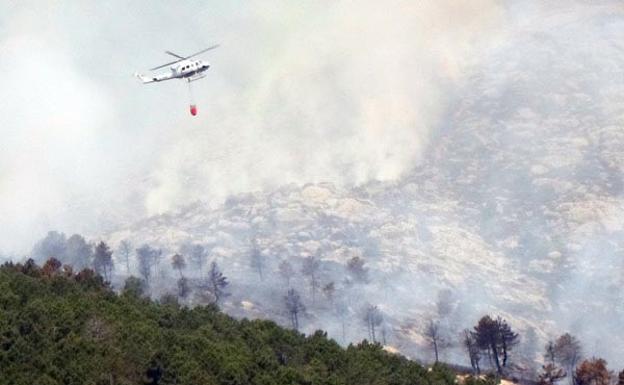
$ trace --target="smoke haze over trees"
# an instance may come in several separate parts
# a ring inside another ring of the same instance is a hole
[[[411,356],[432,361],[435,355],[425,337],[428,319],[454,344],[438,351],[439,359],[487,371],[518,366],[539,372],[544,382],[568,383],[581,363],[586,381],[602,381],[607,371],[590,357],[604,357],[614,368],[624,361],[622,254],[624,243],[623,152],[624,12],[619,1],[434,1],[381,3],[366,0],[356,7],[343,0],[327,4],[278,2],[273,8],[257,0],[240,5],[210,3],[198,7],[181,4],[173,15],[163,5],[123,4],[123,18],[116,14],[121,4],[37,6],[27,13],[11,2],[0,4],[0,67],[7,83],[1,89],[0,216],[7,225],[0,237],[0,256],[21,260],[28,255],[51,271],[97,267],[116,289],[195,306],[216,303],[234,317],[266,318],[293,327],[284,298],[293,289],[306,309],[298,312],[297,327],[308,334],[321,327],[342,344],[373,337]],[[215,41],[223,46],[210,57],[214,70],[197,97],[206,104],[202,120],[190,121],[177,106],[187,90],[174,84],[145,90],[124,75],[159,62],[163,48],[188,52]],[[486,315],[490,326],[504,318],[509,329],[494,327],[492,336],[480,340],[473,327]],[[381,324],[371,323],[362,310],[374,306],[384,315]],[[100,239],[115,253],[95,252]],[[175,253],[183,257],[187,266],[170,264]],[[544,360],[544,345],[553,342]]]

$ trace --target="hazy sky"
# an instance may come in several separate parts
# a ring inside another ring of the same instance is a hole
[[[49,229],[91,233],[197,200],[219,202],[229,193],[259,189],[291,182],[331,181],[344,184],[360,183],[373,178],[393,180],[416,163],[444,108],[447,92],[479,58],[478,52],[496,40],[504,11],[493,1],[364,1],[231,1],[156,2],[152,1],[64,2],[5,1],[0,3],[0,72],[4,77],[0,93],[0,217],[4,223],[0,251],[21,252]],[[213,64],[207,78],[193,84],[200,115],[192,118],[188,112],[188,89],[181,81],[142,86],[131,74],[171,60],[163,51],[190,53],[219,42],[221,47],[202,57]]]

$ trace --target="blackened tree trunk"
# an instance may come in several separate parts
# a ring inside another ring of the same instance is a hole
[[[493,342],[491,345],[492,354],[497,371],[500,374],[502,374],[502,370],[499,358],[499,355],[497,346],[496,342]]]

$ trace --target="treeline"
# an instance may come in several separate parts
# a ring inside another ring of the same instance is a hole
[[[74,269],[91,269],[109,283],[113,282],[114,278],[121,278],[125,285],[130,285],[147,294],[151,294],[151,289],[157,285],[158,274],[163,267],[168,266],[179,274],[176,284],[176,291],[167,293],[167,296],[174,296],[181,302],[188,300],[191,294],[195,295],[194,302],[200,304],[219,304],[221,300],[229,295],[227,290],[228,282],[215,261],[210,262],[207,272],[205,268],[209,250],[198,244],[185,246],[181,252],[168,256],[161,249],[145,244],[136,247],[128,240],[121,241],[115,250],[102,240],[96,243],[89,242],[78,233],[67,238],[62,232],[50,231],[43,239],[36,243],[31,253],[33,260],[38,263],[52,264]],[[188,266],[196,272],[191,280],[184,274]]]
[[[271,321],[236,320],[220,312],[215,305],[191,307],[181,306],[173,296],[156,302],[144,297],[136,280],[129,280],[121,293],[114,292],[102,277],[89,267],[78,271],[51,258],[41,267],[31,260],[21,264],[6,263],[0,269],[0,384],[24,385],[87,384],[378,384],[422,384],[455,385],[455,374],[442,364],[428,369],[403,357],[385,352],[379,344],[364,342],[343,349],[320,330],[308,337],[296,331],[283,329]],[[472,378],[471,382],[481,384],[486,382]]]
[[[130,285],[152,297],[174,297],[179,302],[190,306],[214,304],[222,305],[224,299],[231,295],[230,282],[212,255],[210,246],[199,243],[182,243],[175,252],[168,252],[148,244],[134,245],[130,240],[122,240],[114,249],[104,242],[91,243],[78,233],[67,238],[63,233],[52,231],[34,245],[31,255],[37,263],[52,261],[57,264],[92,269],[109,283],[115,281],[117,287]],[[366,327],[368,340],[386,345],[391,331],[381,309],[377,305],[353,301],[360,289],[371,282],[370,272],[363,257],[355,256],[348,259],[340,273],[338,265],[328,269],[318,255],[311,255],[304,258],[281,258],[271,267],[271,258],[264,252],[258,239],[252,237],[249,241],[249,248],[242,253],[249,270],[248,278],[254,275],[261,282],[268,278],[276,287],[282,287],[282,296],[270,298],[270,306],[277,306],[294,329],[299,331],[302,326],[302,317],[317,316],[332,320],[341,325],[343,344],[350,340],[361,340],[363,336],[354,336],[353,325]],[[175,272],[175,285],[171,286],[171,272]],[[351,338],[347,338],[347,329],[351,329]],[[260,289],[260,284],[253,289]]]
[[[30,256],[40,264],[52,259],[63,265],[68,265],[79,269],[90,268],[110,283],[115,278],[130,279],[131,284],[152,295],[163,283],[161,275],[164,268],[177,274],[175,290],[169,290],[165,295],[177,297],[178,301],[191,305],[221,304],[222,300],[230,295],[228,278],[224,275],[215,259],[211,259],[211,247],[197,243],[183,243],[177,251],[169,254],[148,244],[134,245],[130,240],[122,240],[114,249],[104,242],[92,243],[77,233],[67,238],[63,233],[51,231],[35,245]],[[318,256],[309,256],[300,260],[299,267],[288,258],[281,259],[274,270],[268,270],[269,260],[262,251],[256,239],[251,239],[247,257],[249,269],[262,281],[270,274],[274,284],[282,279],[284,289],[281,304],[293,328],[298,330],[300,326],[300,315],[311,309],[331,311],[343,325],[343,342],[347,340],[345,334],[347,316],[353,316],[352,304],[347,300],[356,285],[365,285],[370,281],[364,259],[357,256],[350,258],[346,264],[343,279],[340,283],[322,276],[322,262]],[[386,343],[386,331],[383,315],[377,306],[367,304],[357,311],[362,323],[367,325],[369,341]],[[292,284],[296,282],[299,287],[307,286],[306,297]],[[169,281],[169,275],[165,275],[165,281]]]
[[[428,344],[435,364],[450,349],[461,349],[474,374],[493,373],[499,376],[516,377],[535,380],[545,385],[555,384],[567,379],[571,385],[603,385],[585,381],[590,371],[592,380],[597,376],[613,379],[615,374],[608,370],[604,360],[584,355],[579,341],[568,332],[546,345],[543,364],[539,372],[534,370],[538,348],[534,331],[529,330],[521,337],[504,318],[487,315],[481,317],[474,326],[464,329],[466,320],[459,316],[457,300],[449,290],[443,290],[438,293],[435,313],[417,325]],[[211,254],[210,246],[197,243],[183,243],[176,252],[168,254],[161,249],[144,244],[136,246],[127,240],[121,241],[114,250],[104,242],[90,243],[77,233],[67,239],[63,233],[51,232],[35,245],[32,254],[36,260],[56,268],[72,266],[91,269],[109,283],[115,272],[118,277],[125,277],[117,286],[140,297],[152,297],[163,269],[175,272],[175,286],[159,296],[162,303],[176,303],[189,306],[221,305],[224,299],[231,295],[230,282]],[[366,302],[357,304],[353,302],[354,293],[378,277],[367,268],[365,259],[359,256],[349,258],[338,275],[336,267],[324,269],[323,261],[316,255],[293,259],[277,257],[277,263],[272,264],[260,241],[252,237],[243,257],[247,259],[249,273],[255,275],[259,281],[270,280],[273,285],[282,287],[282,296],[269,300],[286,314],[286,320],[295,331],[302,328],[302,317],[311,315],[328,315],[341,325],[343,343],[348,340],[345,335],[356,323],[367,332],[366,338],[373,343],[388,344],[392,330],[382,309],[377,305]]]

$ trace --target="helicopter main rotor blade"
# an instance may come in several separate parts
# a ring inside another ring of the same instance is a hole
[[[198,55],[208,51],[216,48],[219,47],[219,43],[210,47],[195,53],[186,57],[183,57],[174,53],[170,51],[165,51],[165,54],[166,53],[177,58],[178,58],[178,60],[161,65],[150,69],[150,71],[156,70],[167,66],[171,65]]]
[[[205,52],[216,48],[219,47],[219,44],[217,44],[210,47],[195,53],[186,57],[185,59],[187,59],[198,55]]]
[[[150,69],[150,71],[156,70],[162,68],[176,63],[185,59],[180,59],[178,60],[161,65]]]
[[[185,58],[170,51],[165,51],[165,53],[175,57],[181,60],[184,60]]]

